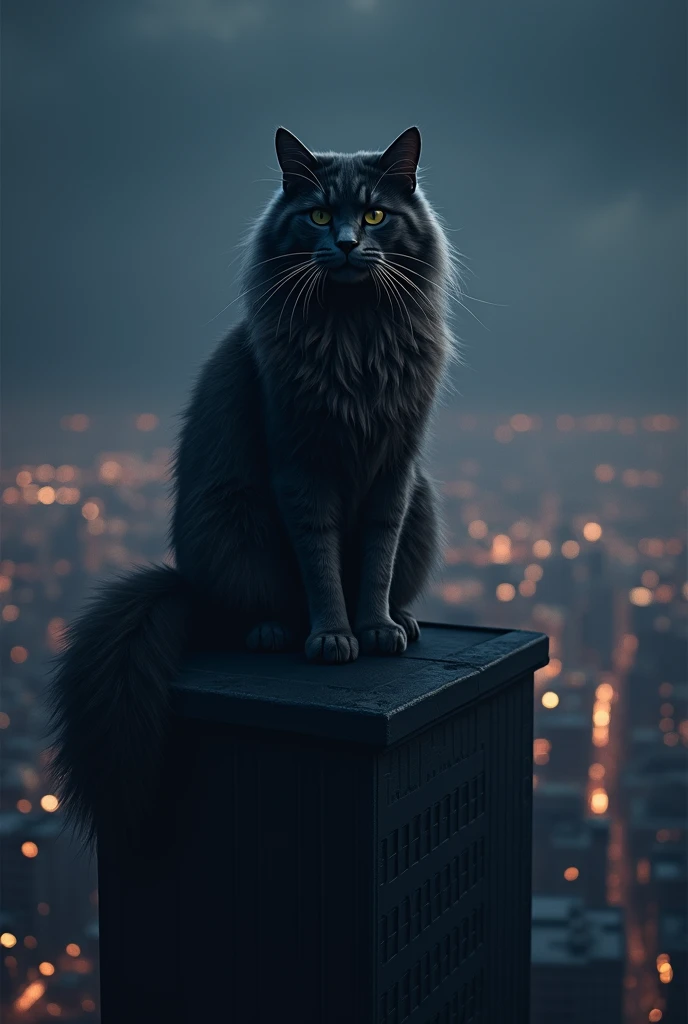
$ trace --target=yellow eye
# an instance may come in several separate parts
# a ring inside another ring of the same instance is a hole
[[[326,225],[332,220],[331,214],[326,210],[317,208],[311,211],[311,218],[313,222],[319,225]]]
[[[370,225],[376,225],[382,222],[385,217],[384,211],[377,209],[367,211],[364,215],[365,222]]]

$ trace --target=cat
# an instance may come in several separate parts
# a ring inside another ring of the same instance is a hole
[[[400,655],[420,634],[411,609],[439,567],[442,535],[438,493],[424,466],[430,419],[453,352],[447,305],[453,279],[452,256],[443,228],[418,184],[420,131],[412,126],[383,152],[313,153],[284,127],[277,130],[275,141],[281,184],[250,231],[241,268],[241,317],[204,366],[192,390],[173,460],[173,512],[169,537],[175,563],[138,567],[105,583],[66,633],[50,686],[51,723],[56,736],[51,773],[69,817],[88,843],[95,835],[99,809],[106,801],[125,827],[136,828],[154,799],[169,715],[169,692],[188,650],[243,645],[256,652],[304,650],[307,661],[341,666],[364,655]]]

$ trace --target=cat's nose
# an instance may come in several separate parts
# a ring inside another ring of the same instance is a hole
[[[355,240],[350,239],[348,240],[339,240],[335,243],[340,249],[348,255],[359,243]]]

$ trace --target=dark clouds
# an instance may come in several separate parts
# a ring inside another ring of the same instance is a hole
[[[283,122],[315,149],[381,148],[412,122],[423,129],[425,185],[475,272],[469,294],[507,307],[465,302],[490,330],[462,312],[458,322],[469,365],[456,382],[467,406],[656,409],[685,400],[685,6],[678,0],[521,0],[362,0],[321,2],[144,0],[111,3],[4,0],[3,9],[2,179],[3,231],[2,379],[6,416],[17,405],[40,408],[45,418],[73,410],[173,408],[181,402],[196,366],[231,321],[233,306],[212,320],[237,293],[231,288],[233,247],[273,186],[276,163],[272,146],[273,127]]]

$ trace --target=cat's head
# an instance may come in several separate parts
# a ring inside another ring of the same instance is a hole
[[[254,294],[247,303],[254,313],[267,304],[282,304],[290,294],[288,305],[300,305],[299,298],[316,292],[318,299],[349,302],[365,290],[394,302],[399,296],[409,308],[444,294],[450,267],[444,234],[416,179],[422,141],[417,127],[408,128],[382,152],[361,151],[351,154],[330,152],[314,153],[282,126],[276,132],[275,144],[282,175],[281,187],[254,228],[246,282]]]
[[[417,169],[422,145],[418,128],[409,128],[381,154],[357,153],[352,155],[311,153],[298,139],[284,128],[279,128],[276,135],[276,150],[283,177],[283,208],[288,217],[287,228],[292,240],[311,255],[319,266],[326,268],[332,282],[355,283],[370,276],[371,261],[380,260],[384,252],[397,252],[413,246],[413,196],[417,187]]]

